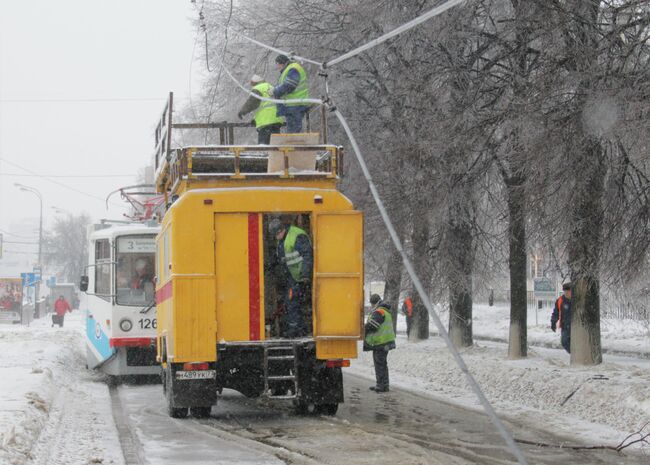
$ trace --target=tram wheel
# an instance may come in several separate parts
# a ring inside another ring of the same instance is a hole
[[[211,407],[191,407],[190,410],[191,414],[196,418],[206,418],[210,417],[211,411]]]
[[[337,413],[339,405],[338,403],[332,403],[328,404],[321,404],[316,407],[316,411],[321,414],[329,416],[333,416]]]
[[[173,418],[186,418],[188,414],[188,408],[182,407],[181,408],[177,407],[170,407],[172,406],[168,407],[168,411],[169,415]]]

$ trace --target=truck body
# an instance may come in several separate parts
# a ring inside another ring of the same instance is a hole
[[[300,145],[300,141],[313,136],[274,135],[275,145],[259,146],[222,145],[180,148],[157,153],[157,190],[168,198],[157,241],[157,261],[158,359],[162,365],[163,385],[170,415],[183,418],[190,411],[196,416],[206,416],[222,388],[232,388],[250,397],[263,396],[294,401],[297,409],[334,414],[343,397],[341,369],[357,356],[357,343],[362,336],[363,302],[363,216],[337,188],[342,158],[342,148],[326,144]],[[308,334],[290,339],[282,333],[282,311],[286,296],[276,255],[278,243],[268,226],[274,219],[298,226],[309,236],[313,252],[312,282],[305,285],[312,290],[303,316],[309,324]]]

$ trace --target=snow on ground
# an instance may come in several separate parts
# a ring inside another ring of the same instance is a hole
[[[650,322],[645,321],[601,319],[601,333],[603,349],[610,352],[625,352],[642,353],[650,357]],[[478,305],[473,306],[473,330],[475,335],[479,337],[487,337],[508,340],[510,306],[496,306]],[[560,349],[560,341],[559,332],[553,333],[550,329],[550,323],[551,309],[537,311],[528,309],[528,341],[530,345],[552,346]],[[442,321],[448,321],[448,313],[442,313]]]
[[[93,375],[85,369],[81,312],[77,311],[67,315],[64,328],[52,328],[49,316],[33,322],[30,327],[0,324],[0,463],[13,465],[28,464],[50,464],[73,465],[106,464],[123,465],[123,460],[110,408],[110,400],[107,387],[100,377]]]
[[[636,358],[605,354],[603,364],[593,367],[569,367],[569,356],[564,350],[541,347],[530,347],[528,358],[523,360],[507,360],[507,344],[497,342],[477,340],[474,346],[461,351],[470,370],[499,414],[552,431],[565,432],[568,441],[582,440],[595,444],[616,445],[629,434],[638,431],[650,421],[650,360],[642,357]],[[433,336],[428,341],[410,342],[400,333],[406,329],[403,317],[398,317],[398,348],[389,354],[391,385],[429,394],[442,399],[480,410],[480,405],[469,389],[464,376],[457,367],[441,338]],[[650,340],[647,327],[637,322],[619,322],[605,321],[602,342],[605,350],[650,353]],[[507,340],[509,308],[475,306],[474,333],[479,337]],[[538,326],[529,327],[529,344],[559,346],[559,333],[553,333],[548,329],[547,316],[540,313]],[[365,352],[353,363],[351,369],[355,373],[374,378],[371,352]],[[534,311],[528,318],[534,323]],[[650,433],[650,424],[645,431]]]

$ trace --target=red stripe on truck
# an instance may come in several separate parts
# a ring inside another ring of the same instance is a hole
[[[260,264],[259,249],[259,214],[251,212],[248,216],[248,259],[249,281],[249,340],[260,340],[260,289],[259,268]]]

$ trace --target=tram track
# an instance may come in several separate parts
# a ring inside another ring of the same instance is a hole
[[[118,388],[115,384],[109,383],[108,387],[111,401],[111,409],[124,459],[125,465],[145,465],[144,455],[142,447],[137,438],[134,434],[129,422],[127,414],[119,396]]]
[[[119,386],[111,390],[115,418],[127,465],[194,463],[225,463],[222,450],[235,448],[239,454],[246,454],[249,459],[234,463],[302,465],[326,464],[331,465],[347,464],[366,465],[386,462],[408,465],[466,464],[503,465],[517,463],[507,449],[498,440],[486,419],[476,413],[397,389],[386,395],[365,395],[366,381],[355,376],[346,376],[346,402],[335,417],[295,414],[289,404],[250,399],[230,391],[224,392],[208,419],[173,419],[168,416],[159,386]],[[597,465],[612,463],[613,454],[542,449],[524,444],[525,453],[532,463],[543,464],[567,463]],[[555,436],[527,428],[519,428],[519,434],[548,441]],[[618,455],[616,463],[624,464],[635,463]],[[170,454],[182,457],[183,461],[171,459]],[[167,447],[167,451],[159,451],[160,445]]]

